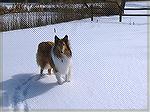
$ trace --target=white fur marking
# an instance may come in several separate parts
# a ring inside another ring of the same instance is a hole
[[[58,72],[56,73],[55,74],[57,79],[60,84],[61,84],[66,80],[69,80],[68,78],[67,79],[65,78],[68,77],[68,75],[72,74],[70,72],[69,74],[71,67],[70,69],[71,63],[71,58],[68,58],[65,54],[64,56],[63,54],[61,59],[57,58],[58,57],[54,55],[53,50],[53,46],[51,52],[52,59]]]
[[[52,67],[51,68],[50,64],[46,64],[45,68],[43,69],[51,69]]]

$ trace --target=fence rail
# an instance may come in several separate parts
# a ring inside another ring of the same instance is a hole
[[[124,8],[124,10],[150,10],[150,8]]]
[[[150,14],[123,14],[123,16],[150,16]]]

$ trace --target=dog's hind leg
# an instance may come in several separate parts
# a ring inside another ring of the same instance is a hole
[[[42,77],[43,74],[43,69],[41,67],[40,73]]]
[[[41,76],[45,75],[43,73],[43,72],[46,64],[44,63],[46,62],[42,62],[40,65],[41,70],[40,71]]]
[[[48,74],[51,75],[51,69],[48,69]]]

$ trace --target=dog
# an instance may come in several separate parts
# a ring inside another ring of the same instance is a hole
[[[40,69],[40,74],[43,75],[43,71],[44,69],[48,69],[48,74],[50,74],[52,73],[52,69],[56,77],[58,84],[63,84],[65,82],[70,82],[71,77],[72,61],[72,52],[70,46],[69,39],[68,41],[68,37],[66,34],[64,38],[60,39],[55,35],[55,41],[53,42],[47,41],[49,42],[41,42],[38,46],[37,52],[36,55],[36,60],[39,67],[40,65],[41,71]]]

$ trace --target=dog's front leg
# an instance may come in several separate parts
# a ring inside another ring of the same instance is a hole
[[[66,82],[70,82],[71,81],[71,77],[72,67],[70,65],[69,68],[67,75],[66,73]]]
[[[62,77],[62,73],[61,75],[58,71],[55,75],[56,75],[56,77],[58,84],[62,85],[64,82],[64,78]]]

